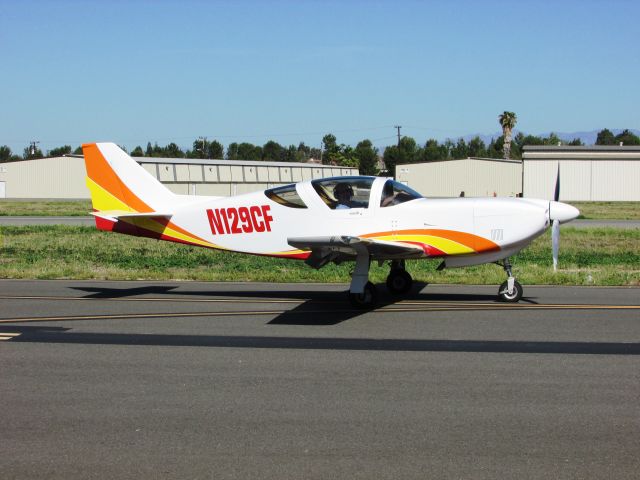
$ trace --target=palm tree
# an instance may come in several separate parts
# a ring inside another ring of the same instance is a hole
[[[512,130],[515,126],[517,122],[517,115],[513,112],[504,111],[499,117],[499,122],[503,130],[504,142],[504,146],[503,150],[505,159],[509,159],[510,155],[512,135]]]

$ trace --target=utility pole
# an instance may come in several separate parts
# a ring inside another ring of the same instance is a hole
[[[36,145],[40,143],[40,141],[31,141],[29,150],[31,155],[35,155],[37,147]]]
[[[400,141],[401,137],[400,130],[402,127],[398,125],[397,125],[393,127],[397,129],[398,145],[398,146],[400,145]]]
[[[206,154],[205,147],[207,137],[199,136],[198,139],[202,141],[202,158],[204,159]]]

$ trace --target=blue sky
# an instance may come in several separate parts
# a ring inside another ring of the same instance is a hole
[[[271,139],[286,145],[302,142],[318,147],[324,133],[335,133],[339,143],[354,144],[367,137],[379,146],[394,143],[396,124],[422,144],[429,138],[453,138],[472,133],[488,134],[499,131],[497,116],[506,109],[518,114],[518,128],[530,133],[583,131],[604,128],[640,128],[640,55],[638,50],[640,1],[567,1],[561,2],[455,1],[296,1],[16,1],[0,0],[0,142],[20,154],[30,140],[39,140],[43,149],[92,141],[113,141],[130,148],[156,141],[162,145],[172,141],[187,148],[198,135],[220,140],[225,146],[234,141],[262,144]]]

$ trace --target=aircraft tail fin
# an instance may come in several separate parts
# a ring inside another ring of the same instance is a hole
[[[91,143],[82,145],[87,174],[86,182],[91,194],[93,208],[95,212],[111,212],[115,211],[132,214],[140,214],[171,211],[175,208],[176,196],[114,143]]]

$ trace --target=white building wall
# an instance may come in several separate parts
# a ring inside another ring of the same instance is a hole
[[[523,192],[525,197],[533,198],[552,199],[554,194],[558,167],[560,167],[560,201],[640,201],[640,160],[608,160],[604,159],[586,160],[537,160],[524,161],[524,179]]]
[[[452,197],[459,196],[464,190],[466,196],[493,196],[495,191],[496,196],[516,196],[521,190],[521,164],[517,162],[506,162],[498,160],[468,158],[468,159],[401,165],[396,166],[396,179],[404,183],[428,197]]]
[[[168,187],[172,191],[181,194],[226,196],[265,189],[271,187],[304,179],[319,178],[342,174],[357,175],[358,169],[341,169],[336,167],[300,164],[276,164],[265,162],[263,166],[252,162],[233,161],[216,164],[207,163],[201,164],[183,160],[168,164],[168,159],[145,159],[137,159],[146,170]],[[85,183],[86,173],[83,158],[73,157],[55,157],[51,158],[0,164],[0,184],[4,189],[4,197],[9,198],[39,198],[88,199],[90,195]]]
[[[5,182],[5,198],[39,198],[84,199],[89,198],[89,192],[85,182],[86,172],[83,159],[71,157],[55,157],[46,159],[30,160],[0,164],[0,182]]]

